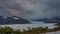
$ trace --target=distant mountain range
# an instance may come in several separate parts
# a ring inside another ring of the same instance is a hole
[[[48,23],[60,23],[60,17],[54,17],[49,19],[48,20],[47,18],[45,22]]]
[[[10,17],[0,16],[0,24],[29,24],[31,23],[27,20],[19,17],[14,16]]]
[[[46,18],[35,20],[31,20],[34,21],[41,21],[47,23],[60,23],[60,17],[53,17],[51,18]]]

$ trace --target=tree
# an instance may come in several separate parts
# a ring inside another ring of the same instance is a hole
[[[5,26],[6,27],[1,27],[0,29],[0,33],[1,32],[5,34],[11,34],[13,31],[13,29],[9,27]]]

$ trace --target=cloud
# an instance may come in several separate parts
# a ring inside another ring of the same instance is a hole
[[[60,17],[60,0],[0,0],[0,15],[9,16],[16,16],[21,17],[27,19],[33,19],[46,18],[56,17]]]

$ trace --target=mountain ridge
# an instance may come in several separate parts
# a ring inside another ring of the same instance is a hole
[[[51,18],[46,18],[34,20],[31,21],[39,21],[47,23],[60,23],[60,17],[53,17]]]
[[[0,16],[0,24],[29,24],[31,23],[27,20],[20,17],[15,16],[9,17]]]

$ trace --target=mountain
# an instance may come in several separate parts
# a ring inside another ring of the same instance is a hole
[[[15,16],[10,17],[0,16],[0,24],[30,24],[30,22],[28,20]]]
[[[36,21],[39,22],[37,21],[41,22],[39,21],[44,22],[49,18],[45,18],[41,19],[31,20],[32,21]]]
[[[60,17],[53,17],[51,18],[46,18],[34,20],[31,21],[41,21],[47,23],[60,23]]]
[[[45,23],[60,23],[60,17],[53,17],[51,18],[46,20]]]

